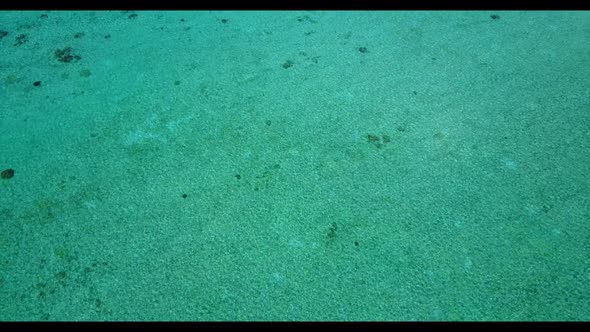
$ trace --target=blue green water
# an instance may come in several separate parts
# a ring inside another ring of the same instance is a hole
[[[0,321],[25,320],[590,320],[590,12],[341,12],[87,12],[0,12],[0,227]]]

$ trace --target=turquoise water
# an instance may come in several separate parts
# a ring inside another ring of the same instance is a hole
[[[0,320],[590,320],[590,313],[590,12],[109,12],[0,12],[0,232]]]

